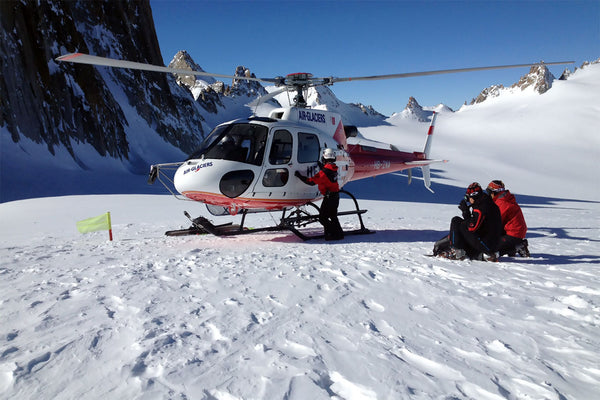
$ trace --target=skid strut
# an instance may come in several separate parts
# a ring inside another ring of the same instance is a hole
[[[308,202],[305,206],[314,208],[317,214],[311,214],[303,208],[285,209],[282,212],[282,216],[278,225],[266,227],[249,229],[244,226],[246,217],[248,211],[243,209],[241,222],[239,225],[227,224],[219,225],[215,225],[205,217],[200,217],[193,219],[185,210],[184,214],[192,223],[192,227],[176,231],[169,231],[166,234],[174,237],[176,232],[181,235],[188,234],[199,234],[208,233],[218,236],[229,236],[256,233],[260,232],[289,231],[293,233],[304,241],[314,239],[324,238],[324,234],[316,235],[306,235],[298,229],[319,221],[319,207],[312,202]],[[366,228],[363,221],[362,216],[368,210],[360,209],[356,198],[349,192],[345,190],[340,190],[340,192],[349,196],[353,201],[355,209],[338,212],[338,216],[357,215],[360,225],[359,229],[348,231],[344,231],[344,235],[370,234],[375,232]]]

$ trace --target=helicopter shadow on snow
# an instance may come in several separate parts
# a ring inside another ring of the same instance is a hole
[[[527,258],[501,259],[501,261],[507,261],[512,260],[517,263],[521,264],[540,265],[558,265],[581,264],[596,264],[600,263],[600,256],[596,255],[566,255],[542,253],[535,253],[534,249],[529,249],[532,250],[531,257]]]
[[[407,184],[408,176],[402,173],[395,173],[349,182],[343,188],[356,196],[360,205],[360,200],[374,200],[439,204],[458,205],[464,196],[466,188],[433,182],[431,186],[433,193],[426,189],[421,181],[420,169],[416,168],[413,173],[413,180],[411,184]],[[577,209],[573,206],[560,205],[561,202],[578,203],[600,203],[592,201],[528,195],[521,194],[513,192],[522,208],[531,207],[544,207],[551,206],[557,209]],[[432,178],[440,177],[433,168],[431,174]],[[487,182],[480,182],[481,185],[487,185]]]
[[[374,234],[356,235],[346,236],[343,241],[350,243],[396,243],[401,242],[405,243],[424,242],[429,242],[433,243],[449,233],[446,231],[442,231],[427,229],[385,229],[383,230],[374,230]]]

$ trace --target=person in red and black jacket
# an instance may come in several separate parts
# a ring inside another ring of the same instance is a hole
[[[468,257],[472,259],[492,261],[497,261],[498,256],[497,249],[503,231],[500,211],[491,198],[486,194],[478,183],[474,182],[467,189],[465,197],[459,205],[463,217],[454,217],[451,222],[449,235],[436,243],[437,250],[434,246],[434,254],[453,259],[464,259]],[[438,249],[442,241],[447,241],[451,247],[446,250]]]
[[[345,238],[337,216],[337,212],[339,204],[339,185],[337,181],[338,168],[335,162],[335,154],[333,149],[327,148],[323,151],[323,159],[324,163],[319,163],[320,171],[312,177],[308,178],[304,176],[297,170],[294,175],[309,185],[317,185],[320,192],[324,197],[320,209],[319,220],[324,228],[325,240],[340,240]]]
[[[486,191],[491,197],[500,210],[503,225],[504,233],[500,240],[498,251],[501,256],[506,254],[510,256],[514,256],[518,253],[521,257],[529,257],[528,243],[525,238],[527,230],[527,225],[521,209],[516,200],[515,196],[506,189],[504,183],[500,180],[493,180],[487,186]]]

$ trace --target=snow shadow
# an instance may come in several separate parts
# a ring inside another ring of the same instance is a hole
[[[432,247],[434,242],[448,234],[447,231],[430,230],[426,229],[422,230],[408,229],[388,229],[386,230],[374,230],[375,234],[353,235],[349,235],[344,238],[344,242],[351,243],[394,243],[403,242],[407,243],[420,242],[432,242]]]
[[[534,249],[529,249],[533,251],[530,258],[518,258],[514,260],[520,264],[541,265],[567,265],[572,264],[593,263],[597,264],[600,263],[600,256],[596,255],[560,255],[544,253],[535,253]],[[508,260],[501,259],[501,261],[509,261]]]
[[[351,182],[345,185],[344,189],[350,192],[359,200],[359,205],[361,199],[370,200],[413,202],[435,204],[454,204],[458,205],[464,196],[466,188],[438,183],[433,181],[431,185],[432,193],[426,189],[421,179],[417,179],[418,175],[415,170],[411,184],[409,186],[407,176],[396,173],[369,178]],[[526,195],[513,192],[522,207],[551,206],[568,209],[570,208],[556,205],[560,202],[587,203],[600,203],[592,201]],[[479,182],[484,186],[489,182]],[[435,177],[434,172],[431,177]]]
[[[561,239],[566,239],[579,241],[580,240],[588,241],[593,242],[600,242],[600,239],[593,237],[581,235],[577,235],[570,231],[596,231],[596,228],[590,228],[574,227],[570,228],[566,227],[528,227],[527,238],[554,237]]]

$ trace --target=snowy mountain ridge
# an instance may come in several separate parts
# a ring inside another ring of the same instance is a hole
[[[471,100],[470,105],[482,103],[489,99],[496,98],[503,96],[509,96],[528,92],[538,94],[543,94],[550,90],[556,78],[545,65],[537,65],[531,67],[529,73],[523,76],[515,83],[509,87],[499,84],[492,85],[487,88],[483,89],[479,95]],[[562,80],[567,80],[572,74],[567,68],[560,78]],[[584,62],[580,69],[584,68],[585,66],[600,63],[600,59],[590,62]]]

